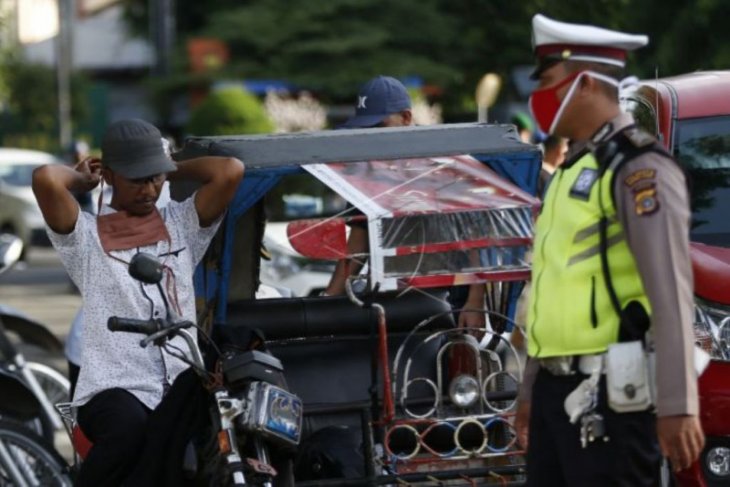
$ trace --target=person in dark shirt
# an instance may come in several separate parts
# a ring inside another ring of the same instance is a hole
[[[345,122],[340,128],[358,128],[399,127],[412,125],[413,121],[410,97],[404,85],[393,77],[377,76],[363,85],[358,94],[356,109],[356,114]],[[358,255],[366,255],[369,249],[367,221],[349,223],[350,233],[347,243],[347,255],[351,257],[339,260],[328,286],[322,294],[329,295],[340,295],[345,293],[345,284],[348,277],[358,274],[366,261]],[[452,308],[484,309],[485,291],[482,283],[469,286],[452,287],[450,291]],[[465,327],[482,328],[486,325],[485,313],[481,312],[460,312],[458,318],[459,326]],[[359,214],[358,210],[353,207],[349,214]]]
[[[566,154],[568,150],[568,142],[565,138],[554,135],[549,135],[543,143],[543,160],[538,182],[538,188],[537,193],[538,197],[542,198],[549,182],[556,169],[562,164],[565,159]]]

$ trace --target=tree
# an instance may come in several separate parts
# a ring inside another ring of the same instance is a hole
[[[178,39],[201,35],[217,37],[227,42],[231,51],[231,63],[219,77],[284,79],[316,93],[324,102],[343,102],[351,100],[360,84],[374,75],[386,74],[398,77],[418,76],[427,83],[439,86],[444,92],[444,108],[447,113],[459,107],[464,98],[472,99],[475,85],[485,72],[495,72],[506,78],[515,66],[533,63],[530,18],[539,12],[560,20],[593,24],[615,29],[649,34],[650,46],[633,54],[630,61],[630,71],[642,77],[653,77],[655,68],[664,76],[701,69],[716,69],[730,66],[730,33],[723,23],[730,13],[730,3],[719,0],[561,0],[521,0],[331,0],[315,3],[310,0],[221,0],[217,2],[177,2]],[[144,6],[148,0],[130,0],[130,5]],[[144,9],[138,8],[137,26],[145,25],[140,14]]]
[[[58,120],[57,111],[57,93],[55,71],[51,67],[40,64],[27,63],[16,56],[11,56],[7,61],[2,72],[6,99],[6,116],[2,129],[3,134],[16,133],[36,136],[43,148],[52,150],[65,149],[56,147],[57,143],[48,140],[55,140]],[[72,116],[74,123],[80,123],[89,116],[89,104],[86,96],[87,82],[81,74],[74,73],[71,80]]]
[[[274,125],[267,116],[261,103],[256,97],[247,92],[242,88],[228,88],[213,92],[193,111],[187,128],[189,133],[201,136],[224,135],[267,133],[274,131]]]
[[[441,15],[440,0],[342,0],[326,2],[313,2],[306,0],[291,0],[284,9],[277,0],[258,0],[245,6],[215,13],[210,18],[205,33],[217,36],[228,43],[232,53],[232,69],[251,77],[283,78],[336,100],[351,96],[362,82],[382,72],[398,77],[414,75],[442,84],[458,79],[458,72],[442,61],[455,46],[457,38],[456,25],[452,18]]]

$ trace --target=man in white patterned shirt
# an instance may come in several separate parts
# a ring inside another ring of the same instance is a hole
[[[177,376],[189,366],[157,347],[140,348],[140,335],[110,332],[105,325],[110,316],[141,319],[164,317],[165,307],[157,287],[136,282],[128,274],[128,261],[139,251],[157,256],[172,271],[174,283],[168,283],[182,319],[195,321],[195,304],[192,278],[195,267],[203,256],[243,175],[243,164],[235,158],[207,157],[175,163],[170,157],[159,131],[143,120],[125,120],[109,126],[102,144],[102,160],[86,159],[73,169],[60,165],[47,165],[36,170],[33,179],[33,189],[47,225],[49,237],[71,277],[82,293],[84,314],[83,361],[74,398],[79,426],[94,445],[83,463],[76,482],[78,486],[119,485],[136,461],[145,438],[146,422],[151,411],[156,408]],[[112,201],[96,216],[80,211],[72,192],[90,191],[103,180],[113,188]],[[192,180],[202,184],[193,196],[182,202],[171,202],[159,212],[155,205],[165,179]]]

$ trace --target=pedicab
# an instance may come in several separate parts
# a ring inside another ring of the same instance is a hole
[[[520,142],[513,125],[455,124],[447,125],[254,136],[190,137],[178,157],[187,158],[206,154],[237,157],[246,163],[246,173],[219,231],[195,277],[200,322],[207,330],[236,330],[259,339],[267,350],[283,362],[288,388],[302,399],[304,407],[302,440],[294,456],[295,485],[521,485],[525,479],[525,455],[516,442],[512,421],[517,388],[521,379],[523,357],[506,336],[514,327],[515,300],[529,275],[529,255],[539,202],[532,194],[542,158],[536,147]],[[360,258],[365,264],[360,274],[348,278],[346,296],[263,297],[260,275],[263,237],[267,220],[285,192],[304,185],[322,198],[324,210],[318,215],[287,221],[288,243],[308,262]],[[485,309],[455,309],[446,298],[471,284],[485,285]],[[347,251],[347,233],[352,224],[367,228],[369,251],[353,256]],[[485,327],[457,327],[457,313],[472,311],[487,314]],[[172,187],[173,199],[192,194],[195,186],[177,184]]]

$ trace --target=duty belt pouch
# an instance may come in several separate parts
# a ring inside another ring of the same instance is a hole
[[[620,342],[609,346],[606,359],[606,377],[608,401],[610,408],[619,413],[646,411],[652,404],[652,400],[648,358],[645,352],[642,341]]]

